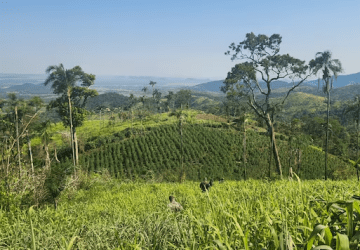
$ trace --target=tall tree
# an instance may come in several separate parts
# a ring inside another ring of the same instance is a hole
[[[327,96],[327,115],[326,132],[325,155],[325,180],[327,180],[327,162],[328,150],[329,128],[329,122],[330,100],[330,92],[333,87],[333,82],[334,78],[337,79],[338,73],[344,72],[341,63],[338,59],[331,59],[332,55],[330,51],[320,52],[316,53],[316,58],[310,61],[310,66],[313,70],[315,75],[321,68],[323,73],[322,77],[323,83],[323,91]],[[320,77],[318,80],[320,86]]]
[[[146,99],[146,95],[148,88],[147,87],[143,87],[142,90],[144,93],[144,95],[141,99],[142,103],[143,101],[143,107],[145,105]],[[150,109],[149,105],[149,101],[148,104],[148,111]]]
[[[54,101],[50,102],[49,107],[52,108],[56,108],[65,126],[70,126],[70,133],[73,161],[74,166],[78,164],[78,152],[76,132],[76,127],[81,126],[86,116],[86,110],[84,109],[88,98],[98,95],[96,90],[89,89],[90,86],[94,84],[95,79],[95,75],[85,73],[79,65],[71,69],[65,69],[62,63],[58,66],[54,65],[47,68],[45,73],[49,74],[43,85],[47,86],[50,83],[54,94],[62,95]],[[75,85],[79,82],[81,82],[81,87]]]
[[[176,93],[175,96],[175,106],[178,108],[184,107],[185,106],[190,107],[191,95],[191,90],[186,90],[182,89]]]
[[[245,62],[235,65],[228,74],[221,89],[225,93],[229,91],[239,91],[242,95],[248,99],[248,104],[261,119],[264,120],[268,128],[270,138],[273,143],[272,148],[278,173],[282,179],[282,171],[281,164],[275,139],[274,125],[271,116],[271,112],[276,106],[283,105],[289,94],[312,74],[311,72],[307,73],[309,67],[305,62],[290,56],[289,54],[279,54],[282,37],[278,34],[274,34],[269,37],[260,33],[257,37],[254,33],[248,33],[245,40],[236,45],[233,43],[229,46],[230,50],[224,53],[229,56],[232,49],[231,61],[236,59],[245,60]],[[277,80],[287,78],[292,79],[292,86],[286,93],[282,101],[274,104],[270,103],[272,88],[272,83]],[[264,97],[263,100],[257,100],[255,95],[258,91]],[[264,83],[260,84],[257,79],[258,74]]]
[[[149,85],[153,86],[152,87],[153,93],[153,98],[154,96],[154,87],[157,83],[153,81],[150,81]]]
[[[155,89],[154,92],[154,99],[156,106],[157,104],[157,108],[161,113],[161,99],[162,93],[157,89]]]
[[[166,104],[165,104],[169,112],[170,109],[171,103],[172,105],[173,110],[174,108],[175,102],[174,97],[175,99],[175,95],[173,91],[169,91],[168,93],[169,94],[164,97],[167,99]]]

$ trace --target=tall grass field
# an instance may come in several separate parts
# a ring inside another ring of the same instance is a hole
[[[171,183],[152,183],[146,182],[126,183],[113,179],[93,182],[88,188],[73,192],[66,190],[61,195],[57,211],[50,207],[39,209],[33,207],[28,210],[13,209],[10,213],[0,209],[0,249],[255,249],[359,249],[355,239],[358,229],[357,223],[359,203],[350,197],[360,194],[360,188],[357,180],[331,181],[312,180],[308,181],[292,180],[273,181],[257,180],[216,182],[209,192],[202,193],[199,187],[199,182]],[[183,211],[174,212],[167,208],[169,195],[173,195],[183,207]],[[96,174],[90,178],[101,178]],[[315,248],[323,244],[323,248]]]

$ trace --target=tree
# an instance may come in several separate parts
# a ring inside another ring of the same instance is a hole
[[[147,87],[143,87],[142,91],[144,92],[144,95],[141,99],[141,100],[143,104],[144,107],[146,100],[146,95],[148,88]],[[150,109],[149,104],[148,102],[148,111]]]
[[[19,176],[21,176],[21,155],[20,142],[19,123],[23,123],[22,122],[27,110],[27,104],[23,99],[19,99],[16,95],[15,93],[9,93],[8,96],[8,100],[5,102],[9,108],[8,113],[8,118],[14,125],[16,142],[17,146],[17,153],[19,172]]]
[[[34,112],[36,113],[42,106],[43,105],[43,101],[40,97],[36,96],[33,96],[28,102],[28,104],[29,106],[34,108]],[[30,158],[30,162],[32,171],[32,175],[34,179],[34,170],[33,159],[31,143],[31,134],[30,136],[28,131],[27,129],[26,134],[27,139],[29,154]]]
[[[70,128],[70,133],[73,163],[75,167],[78,163],[78,152],[76,132],[76,127],[81,126],[85,118],[87,113],[85,109],[86,102],[88,98],[98,95],[97,91],[89,89],[90,86],[94,84],[95,79],[95,75],[85,73],[79,65],[71,69],[65,69],[62,63],[58,66],[54,65],[47,68],[45,73],[49,74],[43,85],[47,86],[50,83],[54,94],[62,95],[59,98],[49,103],[49,108],[56,108],[65,126]],[[81,82],[81,87],[75,85],[79,82]]]
[[[248,99],[247,103],[251,108],[266,124],[268,128],[270,138],[273,143],[272,148],[278,173],[282,179],[282,169],[275,138],[274,126],[271,114],[275,107],[283,105],[289,94],[312,74],[310,71],[307,75],[308,66],[305,62],[290,56],[289,54],[279,55],[280,45],[282,41],[282,37],[278,34],[274,34],[270,37],[262,34],[255,36],[254,33],[248,33],[245,40],[236,45],[233,43],[228,47],[231,49],[224,54],[229,56],[232,49],[233,52],[231,60],[239,59],[247,61],[239,64],[236,64],[228,74],[221,89],[225,93],[229,91],[238,91],[242,95]],[[277,80],[286,78],[287,77],[292,80],[292,85],[281,102],[275,104],[270,102],[272,88],[271,83]],[[264,84],[260,85],[257,79],[257,75],[260,75]],[[257,92],[264,97],[262,101],[256,99]]]
[[[161,105],[160,107],[161,102],[161,98],[162,94],[158,89],[155,89],[153,94],[154,100],[157,106],[158,110],[162,111],[161,110]]]
[[[154,96],[154,87],[157,83],[153,81],[150,81],[149,85],[151,85],[153,90],[153,98]]]
[[[191,90],[183,90],[183,89],[179,91],[175,94],[175,105],[177,108],[181,108],[186,105],[188,107],[190,107],[191,95]]]
[[[323,83],[323,91],[327,96],[327,120],[326,127],[325,160],[325,180],[327,180],[327,161],[328,149],[329,127],[329,121],[330,99],[330,92],[333,87],[333,82],[334,78],[337,79],[338,73],[344,72],[341,63],[338,59],[331,59],[331,51],[320,52],[316,53],[316,58],[310,61],[310,66],[313,70],[315,75],[321,68],[323,73],[322,77]],[[320,77],[318,80],[320,86]],[[333,75],[329,72],[332,71]]]
[[[180,110],[179,110],[170,114],[170,116],[176,116],[179,122],[179,129],[181,145],[180,151],[181,149],[180,165],[181,169],[180,174],[180,182],[184,181],[185,179],[185,171],[183,162],[184,160],[183,140],[183,123],[187,116],[187,112],[186,114],[182,109]]]
[[[167,99],[165,106],[166,105],[168,112],[170,109],[170,107],[172,103],[172,107],[174,110],[175,101],[174,99],[175,95],[173,91],[169,91],[168,93],[169,94],[164,97]]]
[[[356,134],[357,135],[356,138],[356,158],[359,159],[359,133],[360,115],[360,95],[356,95],[354,99],[354,103],[346,107],[343,113],[345,115],[349,113],[350,113],[353,115],[352,117],[355,122]],[[357,165],[357,176],[359,182],[359,169]]]

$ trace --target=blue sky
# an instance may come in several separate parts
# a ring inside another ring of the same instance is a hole
[[[344,75],[360,72],[360,0],[339,1],[329,0],[266,0],[238,1],[226,0],[219,1],[205,0],[158,1],[152,0],[73,0],[51,1],[29,0],[0,0],[0,73],[20,73],[43,74],[47,66],[62,63],[68,69],[80,64],[85,72],[97,75],[125,75],[224,79],[230,68],[241,61],[232,61],[224,53],[232,42],[238,43],[244,40],[246,33],[265,34],[269,36],[275,33],[282,35],[281,54],[287,53],[299,59],[308,61],[315,57],[316,52],[327,50],[332,51],[333,57],[341,61],[345,70]]]

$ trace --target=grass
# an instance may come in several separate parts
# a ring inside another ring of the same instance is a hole
[[[282,181],[272,182],[251,180],[238,182],[228,181],[221,184],[217,183],[212,187],[209,193],[201,193],[198,182],[172,183],[125,183],[114,179],[107,182],[97,182],[88,190],[81,190],[72,194],[66,191],[62,194],[57,211],[50,207],[29,211],[18,210],[8,213],[0,210],[0,249],[52,249],[71,248],[71,242],[75,249],[281,249],[286,244],[295,244],[292,249],[304,249],[316,224],[326,224],[330,215],[326,207],[326,201],[348,199],[355,194],[360,194],[360,188],[357,181]],[[174,195],[184,208],[183,212],[173,213],[167,209],[168,195]],[[320,241],[315,239],[314,244]]]
[[[86,120],[82,126],[77,128],[77,136],[83,140],[96,136],[110,136],[117,132],[119,132],[131,127],[135,128],[143,128],[176,123],[178,119],[174,116],[169,116],[169,112],[165,113],[148,116],[142,120],[134,118],[132,123],[131,119],[121,122],[117,116],[116,121],[114,125],[109,125],[110,114],[102,115],[102,120],[100,120],[98,115],[91,116]],[[59,147],[65,144],[70,144],[69,132],[69,128],[65,128],[61,122],[51,125],[49,133],[52,134],[51,138],[54,143]],[[188,115],[187,122],[194,123],[219,123],[223,120],[221,118],[207,117],[196,117],[202,111],[190,110],[183,111]],[[36,137],[31,140],[32,146],[37,146],[41,144],[41,140],[40,137]],[[52,148],[51,144],[49,148]]]

